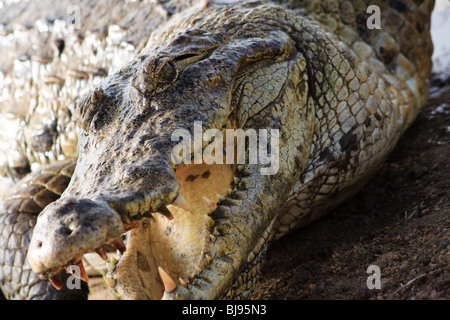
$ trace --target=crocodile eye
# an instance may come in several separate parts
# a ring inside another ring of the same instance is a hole
[[[159,71],[157,75],[157,81],[162,84],[167,84],[173,82],[176,76],[176,70],[171,61],[164,63],[163,64]]]
[[[158,58],[144,59],[142,64],[136,71],[135,75],[132,77],[131,82],[132,86],[137,90],[136,94],[139,96],[150,96],[163,91],[173,82],[174,82],[177,76],[177,71],[171,60],[167,57]]]

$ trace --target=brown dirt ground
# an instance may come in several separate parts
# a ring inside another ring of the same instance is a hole
[[[327,216],[273,244],[270,248],[252,299],[328,299],[450,299],[450,293],[450,94],[450,78],[447,82],[434,80],[429,102],[422,110],[413,126],[408,130],[377,176],[356,195],[331,212]],[[377,265],[381,272],[381,289],[368,290],[366,269],[371,265]],[[109,299],[101,278],[90,280],[91,293],[90,299]]]

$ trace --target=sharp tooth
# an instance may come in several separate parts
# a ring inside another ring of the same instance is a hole
[[[74,268],[73,270],[72,265],[71,265],[64,267],[67,272],[73,275],[74,273]]]
[[[217,197],[219,201],[224,200],[225,200],[225,197],[219,194],[216,194]]]
[[[106,274],[103,278],[106,283],[109,287],[114,288],[116,284],[116,281],[110,274]]]
[[[77,267],[78,267],[80,271],[79,278],[80,279],[86,282],[90,281],[89,280],[89,278],[85,269],[82,260],[81,262],[81,259],[79,263],[77,263]],[[78,276],[75,272],[75,276],[77,277]]]
[[[79,274],[77,271],[74,267],[75,267],[75,265],[71,265],[66,267],[65,268],[66,271],[71,274],[77,278],[82,280],[86,282],[88,282],[89,278],[84,268],[83,262],[80,259],[80,262],[76,264],[76,266],[79,270]]]
[[[210,234],[210,238],[213,243],[216,239],[216,237],[214,235]]]
[[[114,265],[112,263],[108,262],[105,263],[105,264],[108,272],[112,272],[114,269]]]
[[[238,185],[240,181],[241,180],[237,177],[235,177],[233,178],[235,185]]]
[[[131,221],[129,217],[128,216],[124,216],[123,215],[122,220],[125,225],[131,224]]]
[[[124,253],[126,251],[126,247],[122,239],[123,238],[119,238],[115,240],[110,244],[116,249],[119,250],[120,253]]]
[[[174,218],[172,214],[168,208],[164,205],[164,204],[160,206],[157,211],[158,212],[162,214],[170,220],[172,220]]]
[[[179,281],[181,286],[186,287],[187,286],[187,282],[182,278],[180,276]]]
[[[155,219],[149,211],[143,213],[143,217],[148,218],[153,222],[157,222],[156,221]]]
[[[209,215],[204,215],[205,220],[207,225],[208,225],[209,228],[212,228],[214,226],[215,222]]]
[[[207,263],[210,263],[212,259],[211,255],[207,254],[205,256],[207,261],[209,262]]]
[[[173,292],[176,288],[176,284],[172,279],[166,272],[163,268],[159,267],[158,268],[159,273],[164,285],[165,292],[169,293]]]
[[[191,207],[184,197],[180,194],[178,194],[177,198],[171,203],[187,211],[191,212]]]
[[[118,263],[118,259],[113,256],[110,256],[110,261],[113,266],[114,266]]]
[[[49,279],[49,281],[57,290],[61,290],[62,288],[62,284],[61,275],[59,274]]]
[[[97,254],[105,261],[109,260],[108,259],[105,249],[102,247],[100,247],[96,249]]]
[[[243,172],[244,170],[244,166],[242,165],[238,165],[238,170],[239,172]]]
[[[140,214],[136,213],[136,214],[130,216],[130,220],[138,220],[142,219],[142,216]]]
[[[210,199],[204,196],[202,198],[204,204],[207,209],[210,209],[214,207],[215,205]]]

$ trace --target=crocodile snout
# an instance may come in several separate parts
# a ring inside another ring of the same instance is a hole
[[[105,243],[109,243],[121,237],[123,226],[120,216],[104,202],[87,199],[65,198],[48,205],[38,217],[31,241],[28,253],[28,261],[34,272],[44,278],[51,278],[58,275],[62,268],[74,264],[78,264],[85,253],[93,251],[99,248]]]

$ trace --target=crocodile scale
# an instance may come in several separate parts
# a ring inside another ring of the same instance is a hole
[[[185,299],[250,298],[268,243],[320,217],[357,192],[375,174],[427,100],[433,46],[429,32],[433,0],[363,0],[195,1],[81,1],[75,6],[65,1],[4,2],[0,10],[0,47],[3,54],[0,64],[0,197],[0,288],[9,299],[79,299],[87,297],[87,288],[72,291],[63,284],[68,276],[63,268],[80,262],[84,254],[97,251],[101,255],[105,243],[119,250],[119,258],[104,277],[113,296],[123,299]],[[203,129],[279,129],[278,171],[271,175],[261,175],[262,164],[227,165],[175,164],[170,155],[176,144],[170,137],[178,128],[192,133],[195,120],[203,123]],[[367,25],[369,4],[380,8],[381,29],[370,29]],[[47,279],[60,289],[55,291]]]

